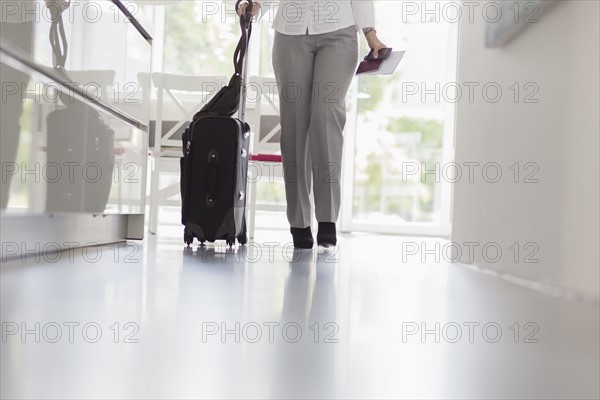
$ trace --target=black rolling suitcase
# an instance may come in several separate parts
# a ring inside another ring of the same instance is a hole
[[[245,221],[246,191],[250,139],[250,126],[244,122],[245,112],[247,67],[245,62],[248,44],[251,33],[251,14],[239,18],[243,34],[234,55],[235,73],[228,85],[221,90],[195,117],[182,136],[184,157],[181,158],[182,223],[185,227],[184,241],[189,247],[196,237],[202,244],[224,239],[229,246],[233,246],[236,240],[243,245],[247,243],[246,225]],[[231,117],[239,110],[238,118]],[[248,10],[252,10],[250,1]]]

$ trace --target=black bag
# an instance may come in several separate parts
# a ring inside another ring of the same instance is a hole
[[[239,100],[245,95],[246,68],[244,66],[251,29],[251,17],[249,13],[240,19],[242,34],[234,55],[235,73],[228,86],[224,88],[196,115],[188,128],[184,131],[182,139],[184,156],[180,159],[181,175],[182,223],[185,227],[184,241],[189,247],[196,237],[203,245],[207,241],[225,240],[228,246],[233,246],[236,240],[243,245],[247,243],[246,225],[245,221],[246,191],[250,137],[250,126],[240,119],[231,117],[243,103]],[[249,12],[253,3],[249,1]],[[243,109],[239,116],[243,118]]]

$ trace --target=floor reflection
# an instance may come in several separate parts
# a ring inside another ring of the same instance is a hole
[[[279,341],[276,350],[276,361],[273,365],[274,378],[270,395],[275,398],[294,396],[301,398],[316,397],[333,397],[336,392],[336,353],[338,326],[336,318],[336,287],[335,282],[337,262],[332,262],[329,254],[298,250],[294,252],[293,260],[289,264],[289,273],[286,281],[281,323],[287,330],[287,340]],[[296,343],[299,329],[301,333],[299,339]]]

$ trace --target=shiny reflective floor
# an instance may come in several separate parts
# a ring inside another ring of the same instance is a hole
[[[231,251],[218,247],[184,249],[180,237],[152,237],[141,243],[123,244],[57,254],[51,253],[8,261],[1,267],[1,396],[7,398],[391,398],[599,398],[599,337],[597,308],[554,298],[460,266],[415,258],[402,262],[401,243],[411,239],[391,236],[343,235],[337,250],[292,252],[287,232],[259,231],[260,243]]]

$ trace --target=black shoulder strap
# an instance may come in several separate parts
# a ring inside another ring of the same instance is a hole
[[[243,65],[245,54],[246,56],[247,48],[251,36],[252,30],[252,15],[251,15],[253,3],[252,0],[237,0],[236,4],[236,12],[241,2],[243,1],[247,1],[248,5],[246,15],[240,16],[240,25],[242,34],[234,53],[234,62],[235,74],[241,76],[242,72]]]

